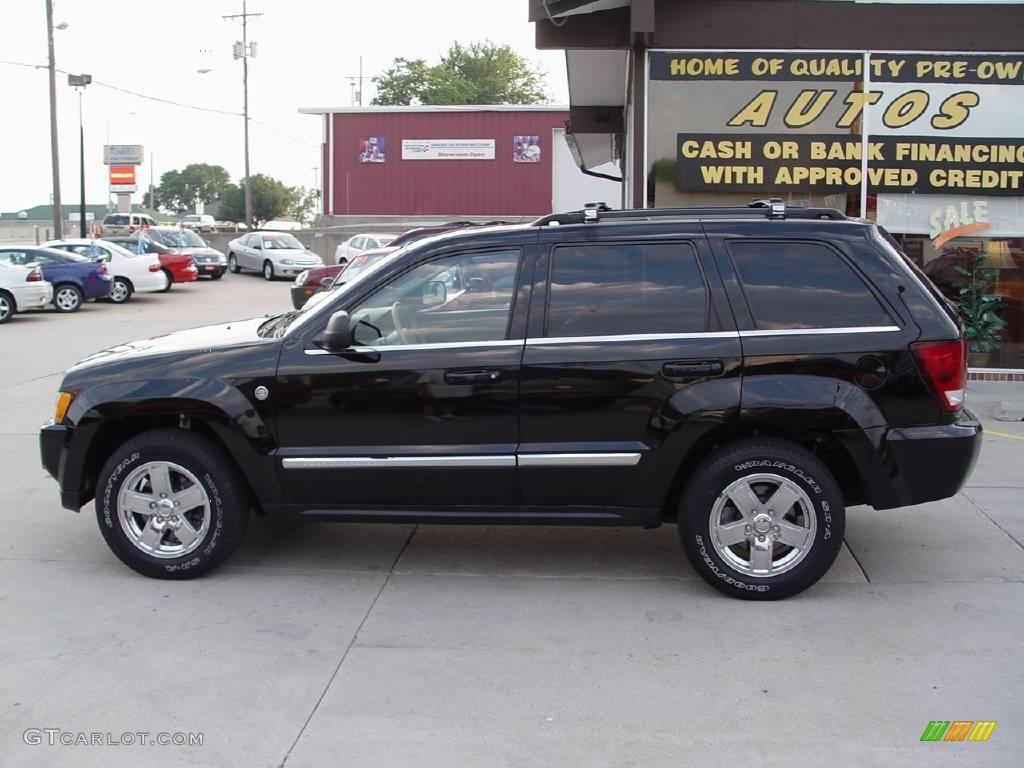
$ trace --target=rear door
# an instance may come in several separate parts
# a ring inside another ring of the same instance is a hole
[[[611,516],[651,518],[664,498],[674,474],[692,446],[711,429],[736,417],[740,399],[741,349],[719,277],[699,222],[674,228],[670,239],[594,240],[592,227],[543,231],[521,383],[519,477],[526,505],[613,509]]]

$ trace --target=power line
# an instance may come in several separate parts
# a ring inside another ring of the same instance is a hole
[[[147,100],[174,106],[200,111],[226,115],[233,117],[242,116],[242,112],[235,112],[193,105],[153,96],[116,86],[93,79],[92,85],[99,85],[106,88]],[[254,118],[250,117],[250,121],[266,129],[298,143],[317,148],[318,145],[298,138]],[[47,69],[47,65],[37,65],[21,62],[5,60],[0,60],[0,64],[4,64],[34,69]],[[66,70],[56,69],[63,74],[69,74]]]

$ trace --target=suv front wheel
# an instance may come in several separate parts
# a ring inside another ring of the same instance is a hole
[[[222,449],[206,437],[182,430],[162,429],[141,434],[124,443],[106,462],[97,481],[96,510],[99,526],[108,546],[129,567],[147,576],[166,579],[192,578],[211,570],[227,558],[240,542],[247,526],[249,507],[243,482]]]
[[[812,454],[793,443],[771,439],[752,439],[730,444],[708,458],[695,470],[681,497],[678,512],[678,529],[683,548],[698,574],[715,588],[736,598],[755,600],[776,600],[794,595],[813,585],[828,571],[839,552],[844,535],[845,511],[841,491],[826,466]]]

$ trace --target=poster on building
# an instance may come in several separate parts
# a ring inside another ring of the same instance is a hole
[[[1024,77],[1024,54],[914,54],[842,52],[662,51],[650,53],[649,150],[656,149],[654,174],[667,181],[670,161],[678,193],[730,192],[826,193],[859,189],[865,171],[870,193],[1024,195]]]
[[[539,163],[542,156],[540,140],[540,136],[534,135],[518,135],[513,137],[513,161],[517,163]]]
[[[385,137],[381,136],[364,137],[359,140],[359,163],[384,163],[386,160],[386,142]]]
[[[495,139],[402,139],[402,160],[495,160]]]

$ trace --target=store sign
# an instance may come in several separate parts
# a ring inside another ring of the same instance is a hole
[[[683,103],[684,123],[676,127],[676,188],[683,192],[721,191],[840,192],[860,187],[863,151],[867,152],[867,181],[872,192],[1024,196],[1024,88],[1013,88],[1024,84],[1024,55],[872,53],[866,63],[862,53],[677,51],[650,53],[650,78],[664,103]],[[861,141],[865,123],[868,139]]]
[[[141,165],[144,161],[144,149],[143,145],[104,145],[104,164],[109,165]]]
[[[495,139],[402,139],[402,160],[495,160]]]
[[[929,235],[932,239],[934,248],[939,249],[947,242],[961,236],[966,236],[988,230],[992,227],[988,215],[988,202],[983,200],[975,200],[946,205],[935,209],[929,217],[930,230]]]
[[[118,192],[120,193],[136,191],[136,179],[135,166],[131,165],[125,166],[110,166],[109,171],[109,187],[111,192]]]

